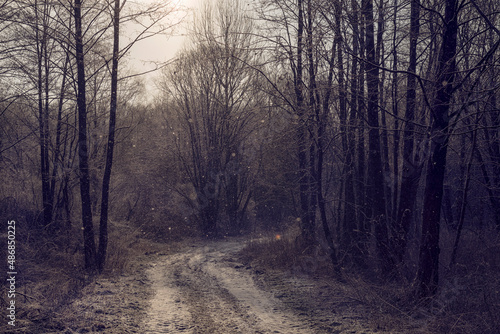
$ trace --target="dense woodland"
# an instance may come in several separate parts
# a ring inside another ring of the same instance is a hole
[[[126,56],[135,42],[159,34],[169,34],[180,16],[173,4],[91,0],[3,0],[0,5],[0,172],[2,179],[0,198],[2,216],[11,215],[24,226],[18,242],[43,237],[43,246],[77,255],[87,272],[102,272],[106,266],[106,249],[114,242],[108,231],[114,222],[128,222],[153,237],[168,240],[194,236],[212,238],[234,235],[292,231],[289,242],[306,253],[319,244],[328,255],[333,279],[341,280],[348,272],[362,273],[377,280],[411,286],[409,294],[415,301],[438,295],[441,288],[458,277],[481,305],[491,333],[499,330],[500,178],[500,82],[500,12],[495,0],[299,0],[209,1],[195,15],[189,30],[189,42],[173,61],[158,67],[157,76],[138,76]],[[145,80],[156,87],[154,99],[144,88]],[[135,26],[135,36],[124,36],[123,27]]]

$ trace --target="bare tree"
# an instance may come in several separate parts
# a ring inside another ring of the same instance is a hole
[[[374,29],[373,8],[373,4],[371,0],[364,0],[362,4],[362,11],[365,21],[366,45],[366,62],[365,66],[368,94],[367,119],[369,128],[368,132],[369,136],[368,169],[368,193],[370,200],[369,204],[372,211],[371,218],[375,226],[375,234],[384,272],[391,272],[392,262],[389,247],[385,198],[384,191],[385,188],[382,162],[380,138],[378,94],[379,90],[379,70],[376,55]]]
[[[169,115],[169,122],[177,144],[177,154],[187,179],[194,189],[191,202],[196,209],[201,220],[201,229],[204,234],[211,237],[216,235],[222,212],[226,213],[233,227],[238,225],[249,200],[248,185],[248,169],[245,164],[245,140],[252,131],[259,95],[256,90],[255,73],[250,66],[253,62],[252,43],[252,26],[239,4],[220,1],[214,7],[207,3],[201,15],[197,17],[192,40],[194,48],[179,55],[174,69],[170,69],[167,74],[166,97],[171,96],[174,115]]]
[[[120,13],[121,9],[120,0],[115,0],[113,10],[113,51],[112,58],[111,81],[110,111],[109,118],[109,123],[108,138],[106,154],[106,161],[102,184],[101,204],[99,238],[99,243],[97,257],[97,264],[99,272],[102,272],[105,263],[108,239],[108,224],[109,196],[111,175],[113,160],[113,155],[115,144],[115,139],[116,123],[118,79],[119,50],[120,18]]]
[[[440,226],[440,218],[448,144],[449,118],[450,103],[452,98],[456,67],[455,57],[456,53],[458,22],[458,3],[454,0],[448,0],[445,7],[444,28],[441,50],[438,63],[437,76],[435,80],[436,95],[431,110],[432,121],[431,140],[431,153],[428,163],[428,167],[424,197],[424,208],[422,220],[422,237],[420,248],[419,268],[418,272],[419,292],[421,296],[427,296],[435,294],[438,286],[439,270],[439,258],[440,248],[439,244]]]

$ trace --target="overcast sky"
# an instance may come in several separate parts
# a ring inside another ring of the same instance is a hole
[[[173,0],[172,2],[178,6],[185,8],[172,16],[166,18],[167,22],[172,22],[179,21],[180,17],[185,17],[180,24],[172,32],[165,35],[158,35],[139,42],[133,46],[129,53],[128,60],[129,65],[135,73],[148,71],[155,68],[154,62],[164,62],[172,59],[183,46],[186,40],[186,28],[188,28],[192,18],[192,13],[198,8],[203,0]],[[148,74],[143,77],[148,89],[154,89],[152,82],[156,74]],[[122,46],[126,44],[127,36],[122,36]],[[149,0],[136,0],[139,2],[145,2]],[[125,34],[129,33],[125,28]]]
[[[173,36],[167,36],[161,35],[150,38],[139,43],[133,47],[130,54],[133,59],[146,61],[151,60],[157,61],[158,60],[165,60],[173,57],[183,44],[184,37],[182,35],[185,33],[183,27],[188,25],[189,17],[186,17],[183,21],[180,26],[176,27]],[[187,10],[193,12],[201,1],[202,0],[174,0],[173,3],[179,4]],[[172,14],[171,16],[166,18],[167,22],[172,22],[179,21],[180,17],[186,14],[185,10],[180,10],[180,12]],[[139,2],[145,2],[148,0],[139,0]]]

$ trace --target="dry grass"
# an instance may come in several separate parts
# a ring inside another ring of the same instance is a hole
[[[16,327],[19,331],[24,328],[30,328],[35,324],[49,322],[55,312],[73,298],[77,297],[79,292],[89,280],[81,267],[81,256],[67,248],[59,235],[50,238],[50,233],[42,229],[28,231],[19,223],[16,230],[16,295],[15,302],[19,306],[16,310]],[[6,286],[2,285],[1,300],[3,306],[6,302]],[[13,328],[7,328],[4,321],[0,326],[0,331],[7,331]],[[50,324],[49,328],[58,326]]]
[[[330,260],[323,247],[319,246],[304,248],[297,238],[298,232],[293,228],[285,232],[264,236],[260,236],[249,243],[241,252],[241,258],[245,261],[249,263],[251,262],[260,267],[294,272],[296,274],[305,274],[315,276],[333,276],[333,269]]]
[[[433,324],[440,332],[451,333],[477,333],[494,334],[500,333],[500,235],[494,231],[486,231],[474,232],[466,229],[461,240],[456,264],[450,272],[445,273],[439,292],[434,301],[440,311]]]
[[[109,239],[105,266],[103,274],[107,276],[117,275],[121,274],[129,269],[129,260],[132,254],[131,253],[136,250],[135,246],[139,244],[140,231],[137,229],[132,227],[128,224],[121,222],[110,222],[109,231]]]
[[[90,283],[94,281],[94,277],[88,275],[83,268],[83,258],[80,241],[81,229],[75,226],[68,231],[50,231],[41,228],[36,230],[27,229],[26,225],[19,223],[16,232],[16,303],[21,306],[16,311],[16,326],[18,330],[25,329],[29,332],[34,328],[39,332],[40,326],[48,331],[57,330],[64,325],[52,320],[69,303],[80,296],[83,288]],[[106,267],[103,276],[110,277],[119,275],[129,269],[129,258],[136,242],[138,233],[125,225],[111,223]],[[3,283],[0,287],[0,305],[3,307],[7,305],[7,286]],[[6,322],[1,322],[0,327],[0,332],[7,332],[12,329],[7,327]],[[4,259],[4,249],[1,255]]]
[[[443,247],[443,255],[441,284],[437,295],[430,300],[418,301],[414,299],[414,282],[410,280],[394,281],[376,280],[362,272],[355,272],[348,270],[343,272],[345,283],[334,283],[341,285],[346,300],[355,300],[365,306],[367,311],[366,318],[373,328],[391,332],[413,333],[496,334],[500,333],[500,241],[496,233],[465,233],[461,241],[457,265],[452,272],[446,271],[447,248]],[[295,241],[295,235],[286,234],[280,238],[269,236],[254,240],[241,254],[242,258],[257,267],[277,269],[294,273],[326,278],[331,277],[331,265],[322,252],[310,252],[299,247]],[[445,236],[442,244],[448,244]]]
[[[159,206],[153,210],[149,210],[143,214],[136,217],[132,220],[141,231],[143,237],[159,242],[177,242],[189,238],[197,237],[200,235],[199,226],[196,219],[191,216],[183,216],[171,212],[168,208]]]
[[[276,239],[276,236],[268,236],[260,239],[252,240],[243,251],[242,254],[246,260],[254,260],[258,261],[260,265],[272,267],[285,268],[290,267],[294,262],[298,255],[297,249],[295,249],[293,241],[292,241],[287,238]]]

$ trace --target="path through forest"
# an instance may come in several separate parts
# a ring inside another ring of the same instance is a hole
[[[308,273],[292,272],[259,265],[258,260],[248,263],[242,259],[241,252],[250,240],[241,238],[213,241],[195,240],[173,243],[159,243],[140,238],[130,244],[129,267],[123,274],[106,277],[99,277],[83,289],[80,297],[74,300],[46,323],[43,332],[37,324],[37,331],[29,330],[20,333],[74,334],[79,333],[132,334],[158,334],[162,333],[183,334],[235,333],[248,334],[262,333],[305,334],[311,333],[360,334],[379,333],[427,333],[422,323],[404,324],[397,325],[392,315],[375,312],[362,301],[366,287],[360,287],[358,282],[340,283],[330,277]],[[383,328],[392,328],[388,332]]]
[[[237,254],[244,246],[244,242],[231,240],[194,244],[179,253],[159,257],[149,270],[148,275],[155,292],[151,300],[144,326],[145,333],[297,333],[366,333],[366,329],[356,330],[354,320],[348,316],[337,314],[336,310],[327,308],[328,302],[314,310],[298,296],[293,296],[293,290],[311,291],[319,288],[313,279],[297,278],[288,281],[283,277],[276,277],[266,284],[259,284],[255,277],[263,274],[248,265],[238,262]]]

